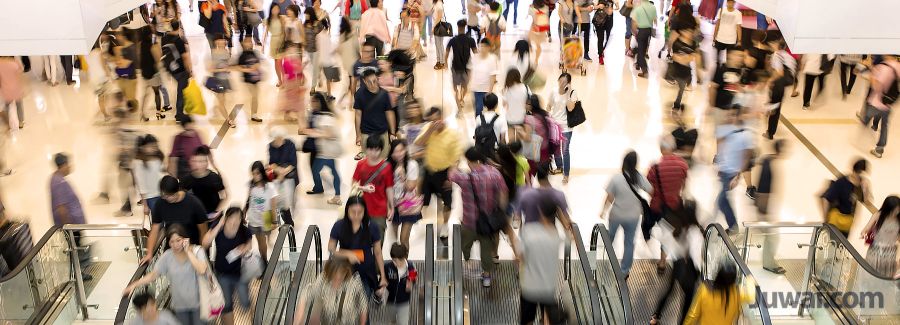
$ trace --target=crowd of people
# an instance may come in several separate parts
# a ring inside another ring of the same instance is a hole
[[[239,75],[249,96],[249,121],[260,124],[259,95],[266,55],[273,59],[278,98],[276,111],[295,124],[303,143],[293,143],[285,127],[269,127],[268,158],[249,165],[247,197],[231,198],[207,142],[198,134],[193,117],[207,108],[195,95],[195,65],[184,32],[183,10],[175,0],[156,0],[113,20],[88,56],[49,58],[48,83],[58,85],[55,69],[62,63],[70,85],[75,60],[95,86],[100,110],[115,144],[110,172],[96,200],[108,204],[113,187],[122,191],[120,215],[131,215],[135,204],[152,223],[144,264],[154,262],[152,270],[126,288],[140,314],[133,324],[203,324],[210,318],[197,279],[216,279],[225,297],[220,316],[226,324],[234,323],[235,302],[250,309],[249,285],[268,265],[272,234],[281,223],[294,225],[301,174],[298,152],[307,153],[313,184],[305,200],[332,191],[326,203],[343,207],[343,216],[332,225],[327,245],[330,256],[322,274],[301,291],[296,319],[315,318],[327,324],[367,324],[370,299],[387,305],[398,324],[408,324],[417,271],[409,259],[412,232],[434,202],[438,237],[446,245],[454,197],[462,199],[461,236],[464,259],[469,259],[474,242],[479,242],[482,287],[492,287],[501,238],[506,238],[521,266],[521,323],[533,324],[538,311],[551,324],[567,318],[558,300],[559,248],[573,232],[566,195],[551,184],[550,176],[561,174],[563,184],[570,182],[573,132],[586,118],[571,74],[563,70],[548,87],[540,65],[542,49],[553,34],[549,17],[558,8],[560,39],[581,38],[581,60],[589,63],[592,25],[598,62],[603,65],[615,15],[624,15],[626,51],[639,77],[648,77],[649,46],[657,25],[672,32],[663,40],[668,66],[662,78],[678,88],[670,114],[678,127],[659,139],[660,158],[645,174],[638,170],[639,155],[633,150],[624,155],[620,172],[610,177],[601,214],[613,237],[624,236],[621,270],[629,278],[638,230],[645,241],[655,237],[662,245],[656,271],[675,270],[668,290],[649,319],[656,325],[677,281],[685,297],[677,320],[686,324],[732,323],[749,297],[736,283],[736,269],[723,265],[710,283],[700,280],[703,238],[695,202],[684,193],[699,132],[685,123],[684,91],[709,82],[709,114],[714,119],[719,194],[715,201],[730,234],[737,234],[739,221],[729,194],[742,179],[761,219],[777,208],[786,141],[775,138],[785,93],[791,86],[795,97],[804,73],[803,109],[811,108],[814,82],[822,93],[824,78],[839,61],[843,98],[850,94],[857,77],[870,81],[859,121],[881,133],[871,155],[881,158],[886,144],[890,109],[896,99],[900,63],[897,55],[792,55],[778,31],[753,31],[750,42],[742,42],[741,14],[733,0],[724,1],[715,22],[713,62],[706,62],[701,47],[700,21],[689,1],[676,1],[659,9],[649,0],[585,0],[535,1],[528,7],[531,20],[527,35],[514,43],[511,55],[500,51],[510,9],[516,26],[519,1],[463,0],[463,20],[448,24],[442,0],[405,0],[395,29],[391,30],[382,0],[346,0],[338,3],[341,19],[335,22],[319,1],[274,0],[267,9],[260,0],[201,0],[196,8],[210,51],[204,87],[215,93],[214,111],[232,128],[238,125],[226,107],[233,72]],[[866,159],[859,159],[848,174],[833,181],[821,195],[823,219],[848,236],[858,202],[873,202]],[[476,125],[472,135],[447,126],[451,107],[427,107],[416,94],[415,65],[432,54],[428,45],[433,44],[436,70],[450,69],[457,118],[462,118],[470,96]],[[866,259],[887,276],[900,275],[895,261],[898,232],[898,198],[890,196],[862,232],[872,244]],[[53,156],[56,169],[50,181],[53,220],[57,225],[86,223],[81,201],[66,178],[74,168],[66,153]],[[19,129],[25,127],[20,79],[24,61],[0,57],[0,94],[7,121],[15,104]],[[337,161],[344,153],[338,113],[346,100],[352,110],[357,162],[349,195],[343,195]],[[174,116],[183,130],[173,138],[170,153],[162,153],[157,137],[129,128],[128,120],[165,119],[172,107],[169,92],[175,92]],[[162,275],[170,280],[174,315],[164,311],[141,288]],[[775,243],[766,240],[763,267],[774,274],[786,271],[773,260]],[[324,186],[320,172],[328,166],[333,184]],[[382,249],[392,236],[388,261]],[[332,86],[347,77],[344,91]],[[0,158],[0,172],[11,173]],[[157,243],[165,244],[165,251],[157,255]],[[137,86],[146,88],[137,99]],[[330,28],[339,30],[334,40]]]

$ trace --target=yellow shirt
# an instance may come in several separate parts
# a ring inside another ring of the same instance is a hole
[[[744,304],[752,302],[754,299],[753,291],[746,290],[746,286],[740,288],[736,286],[731,290],[726,293],[715,292],[708,284],[702,284],[699,287],[689,310],[682,325],[710,325],[733,324],[741,312],[741,308]],[[726,295],[728,303],[726,307]]]
[[[424,147],[423,159],[425,168],[431,172],[438,172],[446,169],[458,161],[461,155],[461,142],[457,132],[449,128],[445,127],[441,132],[431,134],[429,139],[425,142]],[[423,128],[419,136],[416,140],[421,139],[428,131],[432,124],[429,124]]]

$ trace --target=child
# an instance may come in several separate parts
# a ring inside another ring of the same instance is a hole
[[[522,153],[522,145],[520,141],[514,141],[508,144],[508,147],[514,158],[516,163],[515,181],[516,191],[518,193],[520,189],[526,186],[530,186],[531,177],[528,177],[530,170],[530,166],[526,157]],[[521,223],[521,213],[515,213],[513,220],[513,227],[517,228]],[[511,198],[511,204],[510,205],[511,211],[518,211],[518,202],[515,198]]]
[[[409,302],[417,274],[416,270],[412,263],[407,260],[408,254],[408,249],[400,243],[394,243],[390,251],[391,261],[385,263],[384,268],[388,283],[387,288],[387,298],[384,300],[393,312],[389,312],[388,315],[394,315],[394,319],[388,322],[400,325],[405,325],[409,324],[410,310]]]
[[[264,166],[261,161],[255,161],[251,166],[251,179],[247,202],[245,208],[247,216],[247,220],[251,231],[256,238],[260,254],[264,260],[267,255],[268,237],[271,232],[275,227],[277,220],[274,215],[278,209],[278,194],[275,186],[269,183],[269,179]]]
[[[127,323],[130,325],[154,324],[159,325],[171,325],[180,324],[171,312],[164,308],[158,308],[156,300],[151,294],[144,292],[136,294],[132,300],[133,303],[138,312],[138,316]]]

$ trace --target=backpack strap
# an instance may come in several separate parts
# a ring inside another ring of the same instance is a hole
[[[480,114],[479,117],[481,121],[482,124],[487,124],[486,120],[485,119],[483,114]]]
[[[496,114],[491,120],[489,124],[493,127],[495,123],[495,121],[499,118],[499,114]],[[484,124],[484,119],[482,114],[482,121]]]

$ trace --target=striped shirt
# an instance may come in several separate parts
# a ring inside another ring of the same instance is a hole
[[[649,170],[647,178],[650,183],[653,187],[652,197],[650,203],[651,210],[655,212],[662,212],[662,195],[665,194],[666,207],[677,209],[681,208],[681,193],[686,181],[688,168],[687,164],[682,158],[673,154],[663,155],[658,164]],[[662,185],[662,190],[659,189],[660,185]]]
[[[470,173],[464,173],[454,170],[449,173],[449,180],[460,186],[463,205],[463,212],[462,225],[471,229],[475,229],[479,206],[482,212],[492,211],[498,203],[497,199],[501,193],[507,193],[508,189],[506,186],[502,176],[498,170],[491,166],[482,165],[473,169]],[[478,204],[476,207],[475,198],[472,192],[477,193]]]
[[[368,302],[368,297],[365,292],[359,274],[355,272],[350,279],[344,281],[339,288],[334,288],[329,281],[322,275],[316,278],[314,282],[308,285],[302,293],[303,298],[307,305],[301,307],[308,311],[310,308],[315,311],[320,311],[317,315],[319,318],[317,323],[323,324],[342,325],[359,325],[360,315],[367,312]],[[340,304],[341,297],[343,294],[343,303]]]

